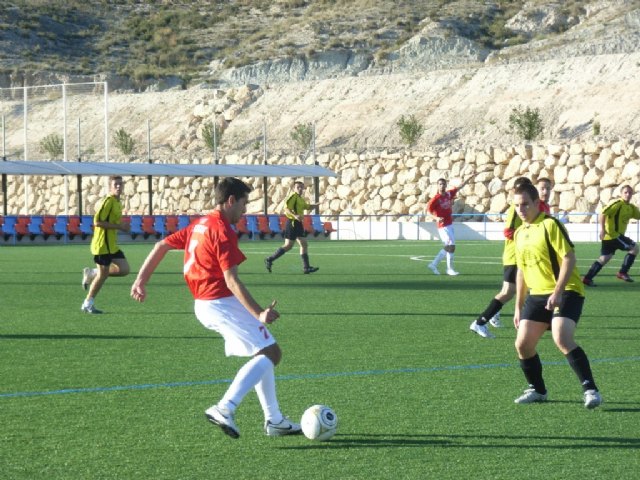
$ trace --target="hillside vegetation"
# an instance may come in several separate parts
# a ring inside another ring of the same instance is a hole
[[[382,66],[391,53],[401,47],[424,27],[425,22],[435,22],[452,35],[471,40],[492,51],[527,42],[538,35],[508,28],[507,23],[526,5],[524,0],[481,2],[473,0],[416,0],[409,2],[397,2],[393,0],[244,0],[173,2],[105,1],[14,1],[0,0],[0,49],[3,55],[0,73],[30,73],[44,71],[79,75],[114,74],[131,78],[138,82],[165,76],[178,76],[185,83],[207,79],[207,70],[212,62],[225,68],[246,66],[261,61],[289,58],[311,58],[321,52],[341,50],[369,56]],[[549,29],[540,28],[541,35],[558,34],[574,25],[587,12],[580,1],[570,0],[555,3],[558,19]],[[530,6],[550,3],[536,0],[525,2]]]

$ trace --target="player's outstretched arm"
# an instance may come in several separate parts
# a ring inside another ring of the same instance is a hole
[[[139,302],[143,302],[146,297],[146,284],[157,267],[163,259],[168,251],[174,249],[163,240],[156,243],[154,247],[145,260],[131,288],[131,297]]]
[[[478,174],[476,173],[474,173],[466,179],[462,181],[462,183],[456,188],[459,190],[460,190]]]

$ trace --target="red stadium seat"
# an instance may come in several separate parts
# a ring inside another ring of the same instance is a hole
[[[242,235],[246,235],[247,237],[251,236],[250,232],[247,227],[247,220],[245,216],[242,216],[240,220],[235,224],[235,226],[237,230],[238,238],[242,238]]]
[[[171,234],[178,230],[178,226],[179,218],[177,215],[167,215],[166,218],[165,224],[167,233]]]

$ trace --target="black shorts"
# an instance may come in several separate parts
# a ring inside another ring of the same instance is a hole
[[[288,239],[293,241],[300,237],[305,237],[306,235],[302,223],[298,221],[294,221],[287,219],[284,232],[284,238]]]
[[[94,255],[94,261],[97,265],[106,266],[110,265],[114,259],[126,259],[124,254],[120,249],[118,252],[111,254]]]
[[[601,243],[601,255],[605,256],[612,255],[618,250],[628,251],[632,249],[636,245],[634,241],[627,237],[622,235],[621,235],[616,238],[611,240],[603,240]]]
[[[562,295],[563,301],[561,306],[552,312],[545,308],[548,299],[550,295],[528,295],[520,316],[520,320],[530,320],[550,324],[553,317],[563,317],[570,318],[577,324],[581,315],[584,302],[584,297],[576,292],[567,290]]]
[[[512,283],[515,284],[516,282],[517,270],[517,266],[515,265],[504,265],[503,270],[503,278],[504,282]]]

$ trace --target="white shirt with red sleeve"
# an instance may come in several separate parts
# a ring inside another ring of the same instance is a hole
[[[243,262],[246,258],[239,248],[237,236],[227,219],[216,209],[210,214],[193,222],[188,226],[166,237],[165,242],[173,248],[185,250],[183,271],[186,282],[195,300],[211,300],[219,298],[228,297],[233,295],[226,284],[223,272]]]
[[[443,218],[443,220],[439,220],[437,224],[438,229],[453,224],[452,212],[453,202],[458,189],[454,188],[442,194],[438,193],[427,203],[427,212],[432,215]]]

